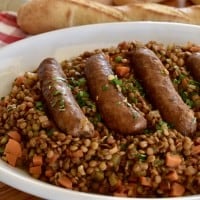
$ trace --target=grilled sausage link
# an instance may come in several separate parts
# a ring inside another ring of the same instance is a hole
[[[93,99],[95,100],[100,113],[103,119],[109,128],[117,132],[124,134],[130,134],[139,133],[143,131],[146,127],[147,123],[143,116],[130,105],[127,102],[125,97],[118,90],[115,85],[114,85],[109,81],[109,77],[114,77],[114,75],[110,65],[103,54],[98,54],[90,57],[86,62],[85,73],[89,89]]]
[[[180,96],[175,89],[170,79],[168,72],[163,65],[159,58],[150,50],[144,47],[136,47],[133,53],[132,58],[132,66],[137,77],[141,82],[145,89],[147,94],[160,112],[164,120],[165,120],[176,128],[180,132],[185,135],[189,135],[195,132],[197,125],[196,119],[193,112],[183,101]]]
[[[200,81],[200,52],[198,52],[191,54],[187,59],[186,64],[192,75],[197,81]]]
[[[66,77],[60,65],[55,59],[51,58],[46,58],[48,59],[43,60],[39,66],[38,71],[39,81],[40,81],[42,93],[45,100],[48,108],[58,128],[64,132],[73,136],[79,136],[92,137],[94,132],[94,127],[83,113],[73,96],[70,88],[67,86]]]

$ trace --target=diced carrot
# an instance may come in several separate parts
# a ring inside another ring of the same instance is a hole
[[[10,131],[7,133],[9,137],[19,142],[21,141],[21,135],[16,131]]]
[[[59,176],[58,182],[59,184],[69,189],[72,189],[72,182],[69,178],[65,176],[61,176],[60,178]]]
[[[22,155],[22,151],[20,143],[16,141],[15,140],[10,138],[8,141],[8,143],[6,144],[4,152],[7,153],[14,155],[17,157],[21,157]]]
[[[45,172],[45,176],[50,177],[54,176],[52,175],[54,174],[52,169],[47,169]]]
[[[141,176],[140,179],[141,185],[151,187],[152,185],[151,179],[148,177]]]
[[[192,149],[191,154],[195,155],[200,153],[200,145],[195,145],[197,146],[193,146]]]
[[[38,155],[34,155],[33,158],[33,165],[36,166],[41,166],[43,164],[43,160],[42,156]]]
[[[5,154],[5,155],[8,163],[13,166],[16,166],[17,158],[19,158],[15,155],[8,153]]]
[[[125,66],[119,65],[115,68],[115,70],[116,74],[120,77],[124,77],[128,75],[130,72],[130,68]]]
[[[24,83],[25,77],[24,76],[21,76],[17,77],[15,81],[16,85],[22,85]]]
[[[71,156],[72,154],[72,157],[80,158],[84,156],[83,151],[82,150],[78,150],[74,152],[72,152]]]
[[[165,161],[166,162],[166,166],[175,168],[176,167],[177,167],[181,164],[182,160],[180,156],[178,155],[173,155],[169,153],[167,153]]]
[[[39,176],[41,174],[42,170],[41,166],[33,166],[29,168],[29,173],[35,176]]]
[[[129,196],[125,193],[121,192],[115,192],[114,191],[113,196],[120,197],[126,197]]]
[[[168,180],[172,181],[176,181],[180,178],[179,177],[176,171],[173,171],[169,173],[166,177]]]
[[[171,196],[175,197],[180,196],[181,196],[185,193],[185,189],[184,186],[178,183],[174,182],[171,187],[171,194],[170,192]]]

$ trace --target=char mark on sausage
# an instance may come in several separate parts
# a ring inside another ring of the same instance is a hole
[[[141,113],[132,107],[126,100],[126,99],[113,83],[111,83],[110,79],[114,78],[114,74],[109,63],[106,58],[103,54],[97,54],[92,56],[86,61],[85,72],[86,77],[90,93],[92,97],[96,103],[100,113],[107,126],[111,129],[117,132],[124,134],[133,134],[142,132],[146,128],[147,124],[146,120]]]
[[[164,120],[165,120],[176,128],[180,132],[185,135],[190,135],[195,132],[197,125],[196,119],[192,110],[185,104],[180,96],[175,89],[172,83],[168,72],[160,60],[155,54],[154,52],[147,48],[143,47],[136,47],[133,52],[132,59],[132,65],[134,72],[136,76],[144,87],[147,94],[150,98],[153,103],[160,112]]]
[[[94,127],[88,119],[83,113],[73,96],[71,90],[67,84],[65,75],[59,63],[55,59],[51,58],[46,58],[48,59],[43,60],[39,66],[38,70],[38,74],[42,92],[45,101],[47,105],[47,107],[51,114],[58,128],[67,134],[71,134],[73,136],[79,136],[92,137],[94,132]]]

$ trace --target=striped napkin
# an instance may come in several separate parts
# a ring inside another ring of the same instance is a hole
[[[6,45],[22,39],[28,36],[21,30],[17,24],[16,15],[16,13],[10,12],[0,12],[0,47],[2,47]]]

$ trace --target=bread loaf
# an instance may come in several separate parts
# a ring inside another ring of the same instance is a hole
[[[158,3],[166,1],[167,0],[113,0],[113,4],[116,5],[123,5],[131,3]]]
[[[162,21],[179,22],[192,24],[196,24],[200,25],[200,5],[191,6],[186,8],[176,8],[154,3],[136,3],[128,4],[120,6],[112,6],[106,5],[90,0],[30,0],[21,7],[18,12],[17,19],[18,24],[21,28],[21,29],[30,34],[36,34],[53,30],[68,27],[81,25],[88,24],[100,23],[105,22],[128,21],[140,21],[144,20],[157,21]]]
[[[190,0],[195,4],[200,4],[200,0]]]
[[[105,22],[126,21],[128,20],[121,11],[114,8],[113,7],[89,0],[31,0],[21,6],[18,11],[17,18],[17,22],[21,29],[30,34],[35,34],[49,31],[66,27],[88,24],[98,23]]]

